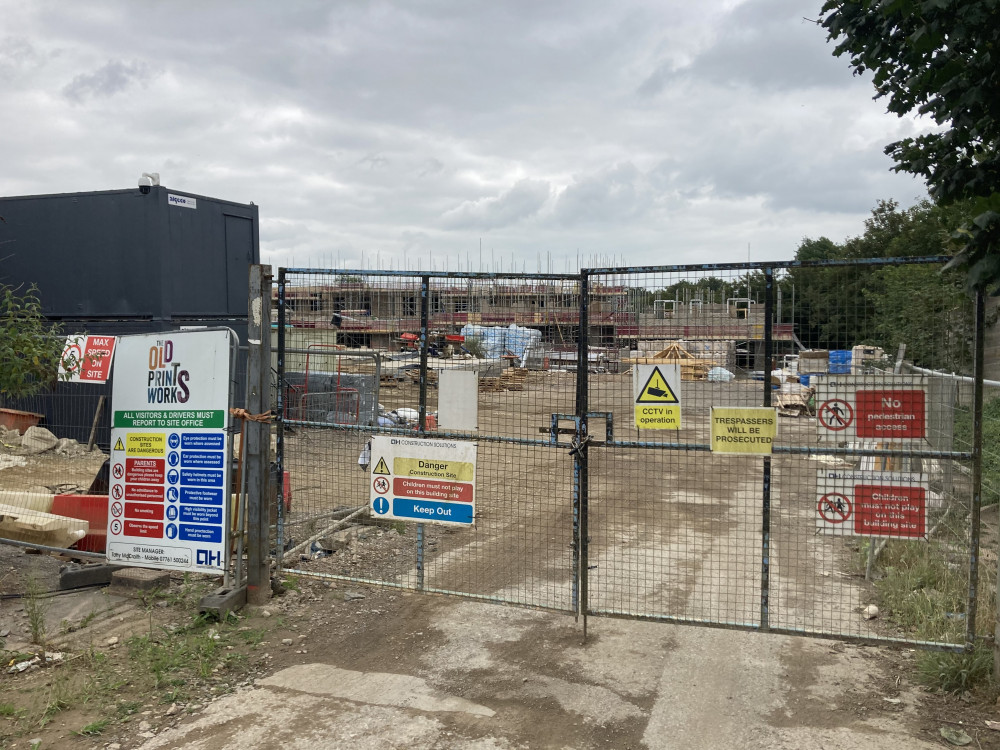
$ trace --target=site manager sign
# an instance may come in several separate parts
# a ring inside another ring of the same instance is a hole
[[[111,440],[107,556],[109,562],[145,567],[220,573],[227,568],[230,490],[227,432],[231,359],[235,336],[230,330],[204,330],[120,337],[114,367],[112,397],[113,421]]]

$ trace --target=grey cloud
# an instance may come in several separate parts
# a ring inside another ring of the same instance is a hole
[[[560,194],[555,207],[555,218],[561,225],[576,225],[597,222],[615,222],[640,216],[650,207],[651,195],[642,175],[635,165],[630,162],[624,162],[592,174],[579,176]]]
[[[78,74],[61,92],[70,100],[80,103],[89,98],[102,97],[111,97],[128,89],[135,84],[144,84],[152,77],[149,66],[141,62],[126,63],[120,60],[111,60],[92,73]]]
[[[832,56],[824,30],[812,22],[803,18],[804,10],[800,0],[757,0],[739,5],[721,19],[712,42],[701,49],[688,61],[681,63],[671,60],[661,61],[638,87],[636,92],[642,97],[657,96],[672,83],[687,80],[727,87],[748,87],[763,91],[784,91],[815,87],[844,87],[849,78],[845,64]]]
[[[492,229],[513,224],[536,214],[548,200],[551,188],[547,181],[530,179],[522,179],[507,191],[497,196],[466,202],[444,214],[444,222],[446,226],[456,229]]]

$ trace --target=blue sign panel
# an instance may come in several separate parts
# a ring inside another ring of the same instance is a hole
[[[224,452],[218,451],[186,451],[182,451],[181,458],[182,467],[189,468],[195,467],[212,468],[222,468]]]
[[[448,521],[456,523],[472,523],[473,517],[473,507],[471,503],[455,503],[413,499],[407,498],[393,498],[392,505],[392,514],[397,517],[428,521],[426,520]]]
[[[197,449],[208,450],[224,450],[224,434],[212,434],[186,433],[181,436],[181,447],[185,450]],[[172,444],[171,447],[177,447]]]
[[[186,524],[180,524],[180,539],[184,541],[190,541],[213,542],[218,543],[222,541],[222,528],[219,526],[209,526]]]
[[[180,521],[185,523],[222,524],[223,515],[221,507],[203,506],[194,505],[190,506],[181,506],[180,511]]]
[[[209,471],[190,469],[181,469],[181,485],[210,486],[217,486],[221,487],[223,484],[223,471]]]
[[[185,504],[212,505],[217,505],[221,506],[223,503],[223,491],[220,489],[212,489],[188,487],[182,487],[180,501]]]

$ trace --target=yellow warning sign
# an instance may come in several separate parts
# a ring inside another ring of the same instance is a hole
[[[379,475],[390,475],[390,472],[384,458],[380,458],[377,463],[372,473]]]
[[[394,473],[401,476],[422,477],[437,479],[446,479],[456,481],[474,481],[475,473],[475,467],[474,463],[439,459],[401,458],[397,456],[394,460]]]
[[[772,446],[777,430],[776,409],[763,407],[735,408],[711,407],[711,448],[713,452],[745,454],[772,454]]]
[[[122,441],[120,437],[119,437],[114,447],[115,452],[116,451],[122,451],[124,450],[124,446]]]
[[[636,404],[679,404],[680,400],[674,392],[661,372],[658,366],[654,366],[642,389],[636,399]]]
[[[162,433],[126,433],[126,456],[161,457],[165,455],[165,435]]]
[[[677,430],[681,428],[680,365],[659,364],[657,365],[634,365],[633,372],[634,424],[637,429],[670,429]]]
[[[681,422],[680,406],[676,405],[641,405],[637,404],[634,408],[634,416],[636,429],[681,429]]]

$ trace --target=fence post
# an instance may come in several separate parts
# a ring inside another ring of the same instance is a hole
[[[430,277],[424,274],[421,278],[420,341],[420,366],[418,420],[418,433],[421,438],[426,437],[426,416],[428,373],[429,331]],[[417,523],[417,589],[422,590],[424,586],[425,527],[423,523]]]
[[[247,527],[248,543],[247,592],[248,602],[253,605],[263,604],[271,597],[268,550],[269,525],[270,422],[250,421],[246,426],[245,467],[247,478]],[[252,414],[264,414],[270,410],[271,392],[270,376],[271,352],[271,267],[267,265],[252,265],[250,269],[248,331],[248,379],[247,410]]]
[[[286,287],[285,268],[279,266],[277,289],[277,338],[275,415],[276,433],[277,502],[276,507],[276,573],[280,574],[283,563],[284,551],[284,430],[283,424],[285,363]]]
[[[761,630],[768,630],[770,625],[769,621],[770,609],[769,603],[770,561],[771,464],[771,457],[766,455],[763,459],[762,480],[761,560],[760,626]],[[763,406],[769,408],[772,404],[772,385],[771,380],[773,349],[774,287],[773,268],[764,268],[765,280],[764,363],[764,383]]]
[[[586,271],[580,271],[580,288],[576,402],[576,430],[574,454],[574,515],[576,522],[576,536],[574,545],[578,594],[577,613],[583,620],[583,639],[587,638],[587,613],[589,608],[588,585],[588,516],[589,510],[588,495],[589,491],[588,456],[588,422],[587,417],[588,403],[589,343],[589,277]]]
[[[970,651],[974,644],[976,636],[977,591],[980,550],[980,521],[982,478],[982,452],[983,446],[982,435],[984,378],[985,296],[983,290],[978,290],[975,297],[974,348],[973,440],[972,455],[972,498],[971,507],[969,597],[966,616],[966,648]],[[994,636],[994,652],[993,673],[995,678],[1000,676],[1000,644]],[[1000,575],[996,586],[1000,592]],[[1000,625],[994,635],[1000,635]]]

